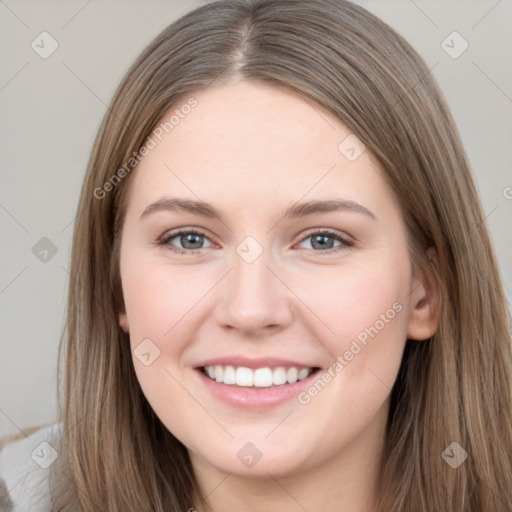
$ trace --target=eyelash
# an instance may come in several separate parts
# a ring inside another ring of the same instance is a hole
[[[353,246],[355,243],[342,236],[339,232],[327,229],[310,232],[298,242],[301,243],[315,235],[326,235],[331,238],[333,238],[341,243],[340,245],[334,248],[323,250],[307,249],[317,253],[324,254],[333,254]],[[178,248],[169,243],[172,240],[180,236],[191,234],[202,236],[208,238],[203,232],[196,230],[180,230],[163,236],[158,242],[157,245],[164,246],[171,251],[178,254],[188,254],[192,255],[200,252],[204,249],[192,249],[190,250]]]

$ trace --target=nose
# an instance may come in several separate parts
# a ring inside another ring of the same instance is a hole
[[[289,325],[292,319],[292,303],[291,299],[293,295],[284,283],[268,257],[265,250],[255,261],[249,263],[235,253],[233,267],[224,280],[223,287],[219,290],[221,296],[216,309],[217,322],[224,328],[236,329],[246,335],[256,336],[271,331],[278,331]]]

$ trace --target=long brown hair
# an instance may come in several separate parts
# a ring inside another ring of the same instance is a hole
[[[146,49],[127,72],[106,113],[93,148],[81,194],[74,231],[66,328],[62,342],[65,378],[62,391],[63,455],[54,469],[55,510],[167,512],[192,508],[193,491],[200,495],[186,448],[163,426],[147,402],[137,382],[127,339],[117,322],[123,303],[119,273],[119,248],[129,187],[136,165],[125,166],[144,143],[164,113],[211,85],[240,79],[283,87],[325,107],[346,124],[378,159],[400,203],[409,236],[414,264],[433,265],[422,256],[430,245],[438,251],[437,268],[432,268],[440,284],[442,307],[439,329],[431,339],[420,343],[408,339],[397,381],[394,386],[382,460],[376,510],[383,512],[512,511],[512,365],[510,323],[503,288],[466,155],[446,103],[424,62],[403,38],[368,11],[345,0],[223,0],[200,7],[168,26]],[[442,455],[456,441],[469,457],[454,470]]]

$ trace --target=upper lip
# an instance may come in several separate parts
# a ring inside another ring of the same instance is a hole
[[[198,368],[209,366],[221,365],[225,366],[244,367],[254,369],[267,367],[271,368],[282,367],[315,368],[318,366],[292,360],[275,357],[252,358],[248,358],[244,356],[230,356],[226,357],[221,357],[213,358],[202,361],[195,366]]]

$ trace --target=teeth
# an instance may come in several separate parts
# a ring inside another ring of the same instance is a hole
[[[297,382],[298,373],[298,369],[294,367],[290,367],[286,372],[287,378],[288,383],[292,384],[296,382]]]
[[[278,367],[274,369],[272,377],[273,383],[275,385],[281,385],[286,383],[287,381],[286,376],[286,372],[285,368],[281,367]]]
[[[307,368],[302,368],[302,369],[298,371],[298,375],[297,379],[298,381],[302,380],[308,376],[309,374],[309,369]]]
[[[224,368],[223,377],[223,382],[226,384],[236,384],[236,371],[234,367],[232,366],[227,366]]]
[[[269,368],[261,368],[257,369],[253,372],[254,374],[254,387],[268,387],[272,385],[273,381],[272,370]]]
[[[290,368],[278,367],[272,369],[268,367],[259,368],[254,370],[246,367],[236,367],[227,365],[204,366],[205,373],[214,381],[230,385],[234,385],[246,387],[260,387],[262,388],[287,384],[292,384],[302,380],[309,376],[313,370],[312,368],[306,368],[288,367]]]
[[[254,382],[254,373],[251,369],[243,367],[238,367],[236,370],[236,384],[240,386],[253,386]]]

